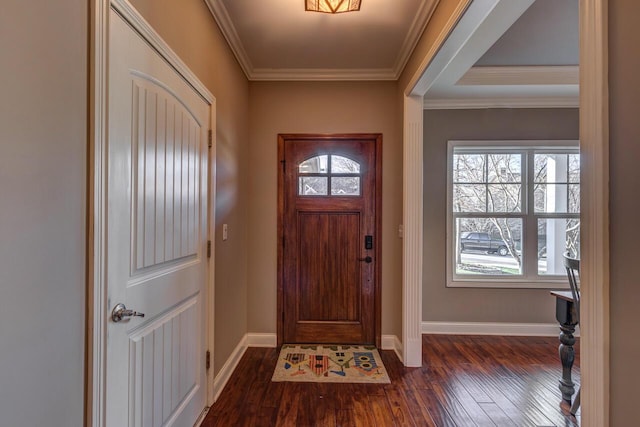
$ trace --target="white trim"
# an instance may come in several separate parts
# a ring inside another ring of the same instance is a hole
[[[459,79],[456,85],[577,85],[579,84],[579,66],[502,66],[472,67]]]
[[[185,80],[189,84],[211,105],[214,98],[210,91],[206,87],[188,67],[182,60],[169,46],[153,28],[140,14],[128,0],[111,0],[112,7],[161,55]]]
[[[256,347],[273,348],[277,347],[277,334],[273,333],[247,333],[247,347]]]
[[[250,59],[245,50],[244,47],[222,0],[206,0],[205,2],[235,56],[244,72],[247,77],[253,73],[253,66]]]
[[[206,406],[208,407],[205,407],[198,418],[194,424],[194,427],[198,427],[201,426],[207,415],[210,409],[210,406]]]
[[[399,338],[395,335],[381,335],[381,350],[393,350],[400,361],[403,362],[402,350],[403,346]]]
[[[403,175],[403,277],[402,287],[403,315],[403,353],[405,366],[418,367],[422,365],[422,343],[420,331],[420,321],[422,316],[423,212],[423,112],[421,96],[409,96],[404,99],[404,139],[403,162],[404,166]]]
[[[90,203],[88,240],[91,248],[91,257],[88,261],[91,272],[88,288],[88,300],[87,321],[89,330],[87,339],[88,353],[91,366],[87,367],[87,382],[88,386],[86,423],[93,427],[103,427],[106,420],[106,358],[107,286],[105,266],[106,240],[106,195],[108,107],[108,84],[109,14],[112,7],[160,54],[209,105],[211,109],[211,127],[215,136],[216,99],[206,87],[127,0],[92,0],[91,30],[90,99],[91,137],[89,153],[89,199]],[[208,315],[213,319],[213,291],[207,301]],[[205,333],[212,351],[213,323]],[[207,379],[207,391],[212,390],[212,380]],[[215,185],[210,196],[215,201]],[[210,278],[207,286],[214,286]]]
[[[416,95],[423,97],[433,82],[426,74],[427,70],[447,39],[450,33],[456,26],[458,22],[461,18],[472,0],[466,0],[459,3],[457,7],[452,13],[448,20],[439,33],[412,77],[405,89],[405,96]]]
[[[88,223],[89,256],[88,263],[90,272],[87,293],[87,342],[90,367],[86,368],[87,396],[87,407],[86,424],[96,427],[101,427],[105,424],[106,412],[106,321],[107,311],[105,265],[106,223],[105,217],[106,209],[106,180],[104,176],[106,169],[107,143],[107,109],[108,46],[109,0],[96,0],[92,1],[91,28],[90,98],[89,103],[90,110],[91,138],[89,145],[89,202]]]
[[[396,80],[397,78],[394,70],[390,69],[254,69],[247,78],[252,81],[371,81]]]
[[[559,325],[554,323],[513,323],[491,322],[452,322],[430,321],[423,321],[421,326],[422,334],[439,334],[462,335],[490,335],[513,336],[557,336],[559,333]]]
[[[209,189],[208,193],[209,197],[208,204],[208,228],[209,226],[208,238],[211,243],[211,252],[208,261],[208,274],[207,305],[207,324],[208,328],[207,339],[207,349],[210,353],[210,362],[211,366],[207,373],[207,403],[210,407],[214,402],[214,379],[213,370],[215,350],[215,317],[214,313],[215,303],[215,247],[216,237],[215,228],[216,178],[217,146],[217,105],[215,97],[211,104],[210,126],[212,141],[212,145],[209,151],[209,167],[208,172],[209,176],[208,181]]]
[[[406,65],[420,38],[432,16],[437,6],[439,0],[430,2],[425,1],[421,4],[420,8],[416,14],[403,43],[399,51],[394,69],[394,80],[397,80],[400,76]]]
[[[506,108],[579,108],[579,96],[532,96],[530,97],[516,97],[512,98],[498,97],[467,98],[455,99],[424,99],[424,110],[469,109]]]
[[[248,348],[247,341],[248,334],[245,334],[239,342],[216,376],[214,382],[214,387],[213,402],[218,401],[217,400],[239,363],[242,357]]]
[[[608,0],[582,0],[580,4],[580,61],[581,65],[580,80],[581,93],[580,104],[580,138],[583,163],[589,167],[581,177],[581,204],[582,208],[581,231],[581,269],[580,274],[582,291],[581,308],[581,324],[584,331],[581,344],[581,370],[582,374],[581,409],[581,424],[586,427],[605,427],[609,426],[610,398],[610,382],[609,263],[609,137],[608,60]]]

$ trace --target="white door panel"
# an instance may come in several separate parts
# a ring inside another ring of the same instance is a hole
[[[107,330],[106,425],[110,427],[137,426],[192,426],[206,404],[205,333],[206,273],[207,134],[209,127],[209,106],[178,73],[115,12],[111,11],[110,19],[107,214],[107,281],[109,309],[122,302],[130,309],[144,313],[145,317],[131,317],[118,322],[109,320]]]

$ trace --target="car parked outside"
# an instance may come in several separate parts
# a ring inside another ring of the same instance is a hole
[[[460,246],[461,252],[470,250],[475,251],[482,251],[491,254],[497,253],[501,256],[505,256],[509,254],[508,248],[505,242],[500,238],[495,238],[486,232],[461,232]]]

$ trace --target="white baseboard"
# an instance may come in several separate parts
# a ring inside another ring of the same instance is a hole
[[[245,352],[248,346],[247,341],[248,333],[242,337],[242,338],[227,360],[214,380],[213,392],[214,394],[213,401],[215,402],[224,388]]]
[[[554,323],[505,323],[497,322],[493,323],[489,322],[449,322],[423,321],[421,327],[422,334],[482,335],[526,336],[557,336],[559,333],[559,325]]]
[[[265,347],[272,348],[277,347],[277,335],[273,333],[248,333],[246,337],[247,337],[247,347]]]
[[[277,343],[277,338],[276,334],[264,333],[249,333],[244,335],[215,378],[213,389],[214,397],[213,401],[215,402],[218,398],[248,347],[276,347]]]
[[[205,419],[210,409],[210,407],[208,406],[206,407],[205,407],[198,418],[194,424],[194,427],[200,427]]]
[[[403,363],[403,347],[401,342],[396,335],[381,335],[381,348],[384,350],[393,350],[396,354],[399,360]]]

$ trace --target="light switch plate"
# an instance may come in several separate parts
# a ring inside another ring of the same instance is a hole
[[[228,239],[228,224],[223,224],[222,229],[222,240],[225,241]]]

